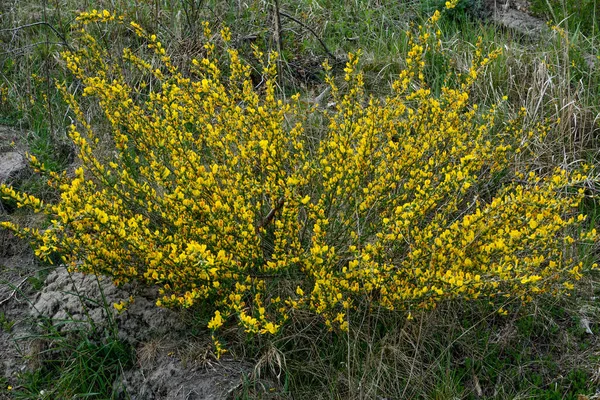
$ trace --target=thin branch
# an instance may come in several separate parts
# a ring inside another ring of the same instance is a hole
[[[276,212],[282,208],[284,204],[285,200],[284,197],[281,197],[273,209],[271,209],[267,215],[261,223],[256,226],[256,231],[258,235],[260,229],[265,227],[270,224],[275,216]]]
[[[23,25],[17,27],[0,29],[0,32],[11,31],[15,31],[27,28],[38,26],[46,26],[50,28],[55,34],[58,38],[62,40],[62,44],[72,51],[74,50],[69,44],[66,39],[64,35],[59,32],[54,26],[47,22],[43,21],[40,21],[29,24]]]
[[[193,27],[188,11],[188,7],[187,9],[185,2],[184,4],[184,0],[181,0],[182,8],[183,8],[187,23],[190,30],[191,31],[195,33],[195,24]]]
[[[276,44],[277,51],[279,54],[279,60],[282,56],[282,39],[281,26],[280,15],[282,14],[280,10],[279,0],[274,0],[274,18],[275,28],[274,37]]]
[[[331,52],[321,38],[317,35],[315,31],[304,23],[296,18],[280,10],[279,14],[297,23],[309,31],[319,42],[324,49],[328,56],[332,58],[333,61],[337,62],[339,61],[337,57]]]

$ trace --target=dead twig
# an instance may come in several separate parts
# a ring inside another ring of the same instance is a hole
[[[23,284],[30,278],[28,277],[24,279],[14,288],[14,289],[12,293],[6,298],[0,301],[0,306],[1,306],[5,303],[6,303],[12,299],[20,289]]]

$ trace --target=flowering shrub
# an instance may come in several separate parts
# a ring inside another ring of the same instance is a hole
[[[50,224],[43,232],[6,223],[2,225],[32,239],[38,256],[48,259],[56,253],[75,270],[111,276],[118,285],[135,279],[161,288],[157,305],[188,307],[200,301],[215,313],[208,327],[214,330],[233,319],[249,334],[276,334],[294,309],[305,309],[321,316],[330,328],[348,329],[348,310],[367,304],[406,311],[431,308],[445,299],[511,296],[526,302],[535,294],[568,290],[581,275],[585,264],[576,256],[577,244],[594,242],[597,232],[580,228],[584,216],[575,214],[583,195],[584,172],[559,169],[543,174],[520,169],[512,162],[517,154],[527,150],[526,137],[545,134],[550,127],[540,126],[537,131],[521,132],[518,121],[497,121],[497,106],[484,111],[469,102],[469,88],[480,72],[498,53],[483,56],[478,50],[468,73],[458,75],[458,87],[444,87],[439,96],[433,96],[424,79],[425,53],[439,50],[438,12],[412,37],[405,68],[393,84],[393,94],[383,100],[364,95],[358,55],[350,55],[345,70],[343,90],[327,75],[335,107],[331,110],[305,106],[297,95],[288,100],[276,97],[276,53],[262,64],[263,85],[254,87],[250,68],[233,48],[227,50],[228,71],[217,66],[214,44],[207,40],[204,59],[193,60],[192,77],[184,76],[173,63],[160,42],[134,22],[128,27],[151,48],[159,68],[127,48],[118,62],[86,30],[90,22],[124,24],[123,20],[106,11],[79,15],[81,49],[63,54],[67,67],[84,86],[82,96],[96,98],[111,127],[110,141],[98,134],[81,109],[78,95],[60,87],[79,124],[69,128],[80,161],[73,177],[49,172],[49,183],[60,191],[60,200],[52,205],[6,186],[1,187],[2,196],[50,216]],[[309,117],[318,115],[325,119],[328,127],[316,135],[306,133]],[[43,172],[45,167],[32,156],[32,164]],[[231,33],[224,29],[220,37],[226,44]],[[205,37],[212,35],[205,24]],[[266,60],[257,49],[257,59]]]

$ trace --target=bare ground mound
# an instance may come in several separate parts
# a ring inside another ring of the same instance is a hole
[[[33,359],[41,357],[38,353],[46,351],[48,344],[36,347],[28,337],[36,337],[35,322],[43,321],[51,324],[59,331],[65,334],[86,325],[90,328],[90,335],[104,334],[115,327],[119,340],[130,346],[134,353],[134,366],[125,370],[114,384],[114,398],[133,399],[225,399],[242,384],[243,378],[250,370],[249,365],[229,359],[216,360],[209,355],[209,340],[190,336],[177,312],[156,307],[154,301],[155,292],[148,289],[142,290],[133,286],[117,288],[106,278],[69,272],[61,266],[49,274],[42,289],[29,304],[14,298],[4,304],[8,318],[21,318],[20,329],[14,329],[11,333],[3,332],[0,338],[0,350],[4,355],[4,366],[3,373],[9,382],[14,381],[18,373],[32,367],[40,367]],[[129,302],[126,310],[119,313],[112,305],[125,300]],[[134,294],[133,301],[128,300]]]

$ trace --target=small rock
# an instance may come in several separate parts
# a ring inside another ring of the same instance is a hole
[[[179,361],[167,360],[161,357],[151,369],[145,370],[127,370],[113,386],[118,398],[128,398],[132,400],[173,400],[186,399],[223,400],[231,398],[230,394],[240,386],[243,381],[242,377],[251,372],[249,365],[234,361],[221,361],[212,363],[208,365],[185,365]]]
[[[580,320],[580,324],[587,334],[593,335],[593,332],[590,326],[590,321],[586,317],[582,317]]]
[[[128,299],[131,294],[128,287],[115,287],[109,278],[79,273],[68,273],[65,268],[58,268],[49,275],[46,280],[46,286],[39,294],[32,306],[31,314],[35,317],[44,317],[57,322],[62,320],[87,321],[91,320],[96,327],[107,328],[111,320],[107,318],[109,312],[117,325],[120,339],[130,344],[134,345],[155,335],[162,336],[182,330],[183,326],[175,311],[157,307],[151,292],[134,295],[134,301],[128,305],[126,310],[119,314],[112,305]],[[61,324],[61,330],[68,330],[77,324]]]
[[[14,176],[26,168],[26,164],[23,156],[17,152],[8,152],[0,154],[0,184],[7,182],[10,177]]]
[[[493,14],[492,19],[496,24],[515,31],[525,36],[533,38],[538,38],[545,32],[549,30],[545,22],[526,13],[515,9],[508,9],[505,11],[498,10]]]

